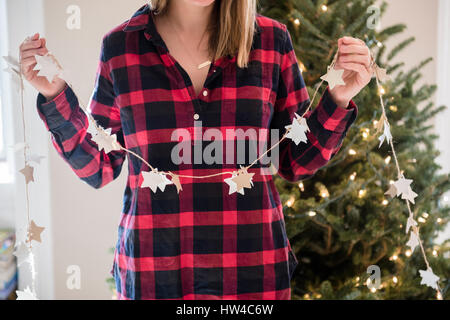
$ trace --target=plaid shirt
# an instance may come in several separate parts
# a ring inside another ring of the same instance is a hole
[[[253,189],[245,189],[245,195],[228,193],[228,186],[223,180],[226,176],[203,179],[181,178],[183,190],[178,194],[174,185],[155,193],[148,188],[140,188],[141,172],[150,170],[142,161],[124,151],[100,152],[88,129],[88,118],[81,108],[73,91],[67,88],[49,103],[40,93],[37,102],[38,112],[50,133],[53,145],[79,178],[95,188],[103,187],[119,175],[124,161],[128,157],[128,176],[112,270],[120,299],[290,299],[290,279],[298,262],[287,237],[280,198],[270,175],[259,174],[263,165],[257,164],[248,171],[255,172]],[[284,24],[258,14],[256,21],[256,30],[248,68],[238,68],[235,56],[224,56],[212,62],[202,92],[197,96],[188,74],[169,53],[153,22],[153,11],[146,5],[137,11],[132,18],[109,32],[103,39],[100,61],[89,111],[102,127],[111,128],[122,145],[141,156],[158,169],[186,175],[207,175],[239,168],[239,164],[173,164],[170,157],[172,149],[179,142],[170,140],[172,131],[181,127],[193,133],[195,113],[202,122],[202,129],[215,128],[223,132],[230,128],[279,129],[280,137],[285,131],[285,126],[292,123],[295,111],[302,116],[310,101],[298,64],[289,32]],[[297,145],[288,138],[279,145],[279,175],[292,182],[310,177],[338,152],[348,129],[357,116],[357,107],[352,101],[347,109],[336,107],[327,88],[317,107],[306,115],[309,128],[308,142]]]

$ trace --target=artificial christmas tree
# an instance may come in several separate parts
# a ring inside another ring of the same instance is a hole
[[[439,166],[434,160],[439,153],[433,143],[437,136],[430,132],[429,120],[445,108],[433,106],[431,98],[436,89],[435,85],[416,86],[417,80],[421,78],[420,71],[431,59],[420,62],[415,69],[404,71],[402,63],[392,64],[393,58],[415,39],[411,38],[402,41],[389,51],[383,44],[388,38],[403,31],[407,26],[397,25],[378,31],[374,27],[374,14],[386,12],[387,6],[384,2],[377,12],[374,0],[260,0],[258,9],[259,13],[287,24],[310,97],[337,50],[337,39],[346,35],[362,39],[374,51],[377,64],[386,67],[391,79],[378,88],[375,80],[354,99],[359,108],[358,119],[348,133],[339,153],[323,168],[310,178],[295,185],[277,177],[276,184],[283,202],[287,231],[292,246],[300,262],[293,275],[292,294],[294,299],[420,299],[450,298],[448,291],[450,240],[438,246],[433,240],[448,222],[450,209],[444,195],[450,188],[449,174],[438,174]],[[414,181],[413,188],[419,194],[411,208],[417,221],[426,254],[435,274],[440,277],[439,282],[443,297],[437,297],[435,289],[422,285],[419,271],[427,268],[417,246],[413,252],[406,244],[410,236],[405,231],[408,215],[405,201],[384,195],[393,181],[397,179],[393,156],[387,142],[381,145],[376,132],[381,113],[378,91],[382,90],[399,163],[406,176]],[[369,289],[365,283],[370,275],[366,272],[371,265],[377,265],[381,273],[380,287]]]

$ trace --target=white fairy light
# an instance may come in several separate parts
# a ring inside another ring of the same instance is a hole
[[[347,152],[351,155],[356,155],[356,151],[353,149],[349,149],[349,152]]]

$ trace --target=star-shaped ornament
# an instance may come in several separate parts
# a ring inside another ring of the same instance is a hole
[[[26,184],[27,184],[32,181],[34,182],[35,181],[33,176],[34,168],[26,164],[24,168],[19,171],[20,172],[24,175],[26,180]]]
[[[387,70],[383,68],[382,68],[375,64],[374,69],[374,73],[380,82],[384,82],[390,80],[390,78],[387,74]]]
[[[380,148],[384,141],[385,139],[389,145],[392,141],[392,134],[391,136],[390,126],[389,124],[385,119],[384,124],[384,131],[382,135],[378,138],[380,142],[379,147]]]
[[[411,232],[410,234],[410,238],[406,245],[410,247],[412,252],[414,252],[414,250],[419,244],[419,239],[416,233],[415,232]]]
[[[343,78],[344,69],[342,69],[336,70],[333,65],[333,67],[329,67],[328,70],[327,74],[323,75],[321,79],[327,82],[329,86],[330,89],[333,89],[335,86],[340,85],[345,85]]]
[[[141,185],[141,188],[148,187],[155,193],[157,192],[158,188],[163,192],[164,192],[166,186],[172,184],[173,184],[173,182],[167,178],[165,174],[158,172],[158,169],[154,169],[153,171],[145,172],[146,171],[141,172],[143,179],[143,181]]]
[[[439,277],[435,275],[430,267],[426,269],[428,270],[419,270],[419,272],[422,278],[420,284],[424,284],[436,290],[438,289],[438,283]]]
[[[35,294],[31,291],[29,287],[26,287],[23,291],[17,290],[16,289],[17,300],[38,300]]]
[[[376,129],[376,134],[381,134],[379,133],[383,132],[384,126],[385,121],[387,120],[384,114],[382,114],[380,118],[377,122],[375,127]]]
[[[181,184],[180,179],[178,175],[172,173],[171,176],[172,177],[171,181],[176,187],[178,195],[183,189]]]
[[[237,178],[237,172],[233,172],[232,177],[225,179],[224,178],[224,182],[228,184],[229,188],[229,195],[234,193],[238,192],[243,195],[245,194],[244,189],[245,188],[243,188],[238,191],[237,189],[237,185],[233,180],[236,176]]]
[[[417,193],[416,193],[412,190],[410,186],[413,181],[412,179],[406,179],[403,177],[394,182],[394,184],[397,191],[396,197],[397,196],[401,195],[401,198],[409,201],[413,203],[414,205],[414,198],[417,197]]]
[[[409,218],[408,216],[406,227],[406,233],[408,233],[410,228],[414,227],[418,225],[417,223],[411,215]]]
[[[107,153],[117,150],[121,150],[121,146],[120,145],[117,141],[117,135],[115,134],[111,135],[111,128],[106,129],[106,130],[100,126],[99,129],[96,134],[92,136],[92,140],[97,143],[99,151],[104,150],[106,154]]]
[[[41,233],[44,231],[45,227],[41,227],[37,226],[33,220],[30,223],[28,230],[28,237],[27,242],[32,242],[30,241],[34,240],[38,242],[42,242],[41,239]]]
[[[251,189],[253,185],[253,181],[252,180],[255,173],[248,173],[247,169],[241,167],[241,169],[237,172],[237,176],[233,177],[232,181],[236,184],[237,192],[244,189],[245,188]]]
[[[397,190],[394,184],[391,184],[388,190],[383,194],[388,195],[392,198],[396,196],[397,194]]]
[[[17,265],[19,266],[26,262],[29,263],[32,261],[31,252],[30,248],[23,242],[18,242],[15,247],[15,249],[13,253],[17,258]]]
[[[49,53],[48,52],[45,56],[35,55],[35,56],[37,63],[33,70],[38,71],[39,71],[38,76],[42,76],[47,78],[47,79],[50,83],[53,82],[54,78],[60,74],[62,70],[61,69],[56,61],[53,56]]]
[[[40,161],[46,157],[42,156],[41,156],[37,154],[32,154],[29,156],[29,160],[34,162],[38,164],[40,164]]]
[[[296,113],[295,114],[295,118],[293,121],[291,125],[285,126],[286,130],[291,130],[286,134],[286,138],[292,139],[297,146],[300,142],[302,142],[307,143],[308,139],[307,140],[306,132],[310,131],[309,126],[308,128],[307,120]]]

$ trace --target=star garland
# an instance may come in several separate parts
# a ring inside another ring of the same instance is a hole
[[[7,67],[5,71],[11,73],[18,84],[20,89],[20,100],[21,108],[22,128],[24,141],[12,146],[15,152],[23,151],[24,163],[24,168],[18,171],[24,176],[25,180],[26,205],[27,215],[27,230],[25,239],[19,239],[22,237],[16,237],[20,240],[15,242],[15,249],[13,253],[17,258],[18,267],[24,263],[28,263],[31,275],[31,290],[28,285],[24,291],[16,290],[17,300],[37,300],[36,293],[36,271],[34,255],[32,249],[32,241],[41,242],[41,234],[45,228],[37,225],[34,220],[31,220],[30,213],[30,201],[28,183],[35,182],[34,175],[34,167],[29,163],[32,161],[39,164],[43,157],[36,154],[28,155],[29,146],[27,142],[24,102],[24,82],[20,64],[13,58],[9,56],[2,58],[7,62]],[[47,64],[41,60],[44,66]]]
[[[290,139],[297,145],[308,142],[307,132],[310,132],[305,115],[311,108],[319,89],[325,81],[331,89],[340,85],[345,85],[343,78],[344,70],[335,69],[338,53],[336,53],[331,63],[327,68],[327,73],[320,77],[321,81],[317,86],[308,107],[301,116],[296,113],[292,123],[285,127],[286,131],[279,141],[249,165],[245,167],[241,166],[238,170],[203,176],[180,175],[170,172],[160,171],[136,153],[121,146],[115,134],[111,134],[111,128],[106,129],[97,124],[95,119],[83,106],[80,99],[80,106],[88,117],[95,130],[92,136],[92,140],[97,143],[99,151],[103,150],[107,153],[116,150],[121,150],[131,154],[145,163],[151,171],[141,171],[142,181],[140,188],[150,188],[153,193],[165,191],[167,185],[175,185],[178,194],[183,190],[180,178],[202,179],[224,175],[231,175],[223,180],[229,187],[229,194],[238,193],[245,196],[245,189],[253,188],[253,177],[256,173],[249,173],[248,169],[252,167],[267,154],[286,139]],[[410,233],[410,238],[406,244],[413,251],[419,245],[427,269],[418,271],[422,279],[421,283],[431,287],[438,292],[438,297],[442,297],[442,293],[438,283],[439,277],[434,274],[430,266],[419,234],[419,230],[410,206],[410,202],[414,204],[414,198],[418,196],[410,186],[413,181],[405,178],[399,166],[388,119],[387,120],[383,98],[383,90],[378,90],[382,113],[377,125],[377,134],[384,132],[379,138],[379,148],[385,141],[390,146],[394,156],[396,168],[398,172],[398,179],[392,183],[386,193],[392,197],[400,196],[405,200],[409,215],[407,222],[406,233]],[[35,56],[38,64],[34,70],[39,70],[39,75],[47,77],[50,82],[57,76],[65,80],[69,87],[73,87],[54,56],[48,54],[44,56]],[[27,262],[34,266],[34,260],[31,250],[31,240],[40,241],[40,233],[44,230],[29,219],[28,192],[27,188],[28,230],[28,247],[24,247],[24,243],[20,242],[16,251],[19,258],[19,264]],[[371,57],[371,66],[378,88],[381,88],[380,83],[389,80],[386,69],[379,67],[376,63],[372,52]],[[25,166],[21,171],[26,179],[26,185],[33,180],[33,168],[29,166],[26,152],[27,146],[26,142],[15,147],[24,150]],[[10,57],[4,57],[9,66],[9,72],[18,76],[20,80],[22,97],[22,114],[23,112],[23,78],[21,74],[19,65]],[[34,280],[35,271],[32,266],[33,281],[32,290],[27,287],[24,291],[17,291],[18,299],[36,299]],[[35,160],[40,161],[40,158],[35,156]],[[26,248],[28,248],[28,254],[24,253]]]

